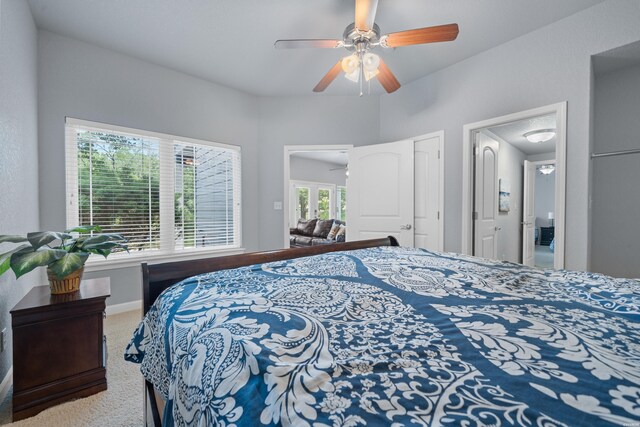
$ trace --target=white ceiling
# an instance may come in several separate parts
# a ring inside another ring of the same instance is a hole
[[[308,159],[321,161],[333,164],[337,166],[346,166],[348,163],[348,154],[346,151],[334,150],[328,151],[306,151],[296,152],[291,155],[291,157],[295,157]]]
[[[487,129],[492,133],[515,147],[527,155],[531,155],[547,153],[555,151],[556,137],[548,141],[539,143],[530,143],[524,136],[524,134],[531,131],[546,129],[556,129],[556,119],[554,114],[513,122],[499,126],[492,127]]]
[[[346,51],[329,49],[276,50],[273,45],[276,39],[297,38],[341,38],[344,28],[354,20],[354,0],[39,0],[28,0],[38,27],[88,42],[256,95],[311,95],[313,87]],[[402,85],[594,5],[603,0],[380,0],[376,22],[384,33],[456,22],[460,25],[460,35],[455,42],[406,47],[383,51],[384,58]],[[356,94],[356,85],[340,77],[327,89],[326,94]],[[371,92],[381,93],[380,85],[374,81]]]

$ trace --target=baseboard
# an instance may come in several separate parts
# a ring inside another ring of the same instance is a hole
[[[126,312],[137,310],[142,310],[142,300],[133,301],[119,304],[111,305],[106,305],[106,315],[113,315]]]
[[[4,402],[5,399],[12,385],[13,381],[13,367],[11,367],[0,384],[0,402]]]

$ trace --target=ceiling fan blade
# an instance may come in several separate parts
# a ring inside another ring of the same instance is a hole
[[[337,48],[342,47],[343,43],[341,40],[325,39],[286,39],[284,40],[277,40],[274,44],[276,48],[281,49],[306,48]]]
[[[419,44],[450,41],[454,40],[458,37],[459,29],[458,24],[449,24],[445,25],[408,30],[389,34],[381,38],[381,45],[391,48]]]
[[[373,28],[374,23],[378,4],[378,0],[356,0],[355,15],[355,27],[362,31],[367,31]]]
[[[380,58],[380,63],[378,68],[379,72],[376,76],[379,81],[384,88],[388,93],[394,92],[400,88],[400,84],[394,75],[383,60]]]
[[[321,92],[325,90],[333,81],[340,73],[342,70],[342,60],[338,61],[313,89],[314,92]]]

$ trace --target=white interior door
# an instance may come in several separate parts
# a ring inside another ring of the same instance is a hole
[[[441,227],[442,220],[440,211],[441,189],[441,173],[440,146],[442,134],[435,135],[415,141],[414,154],[415,192],[414,196],[415,210],[415,229],[414,233],[415,245],[417,247],[433,250],[443,250]]]
[[[475,177],[475,188],[474,255],[485,258],[497,259],[497,228],[498,206],[498,155],[499,143],[483,134],[479,133],[476,136]]]
[[[522,230],[523,234],[522,239],[523,244],[522,253],[523,264],[529,266],[535,266],[535,189],[536,165],[529,161],[525,160],[524,164],[523,205],[523,225]]]
[[[347,184],[347,239],[351,241],[394,236],[402,246],[412,247],[414,243],[414,143],[412,139],[396,142],[359,147],[349,150],[349,177]]]

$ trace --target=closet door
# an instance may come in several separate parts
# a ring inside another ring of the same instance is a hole
[[[414,150],[414,167],[415,177],[414,181],[415,193],[414,198],[415,202],[415,233],[415,246],[431,250],[442,251],[443,247],[441,204],[442,199],[441,188],[442,183],[440,146],[443,133],[436,133],[416,140]]]

